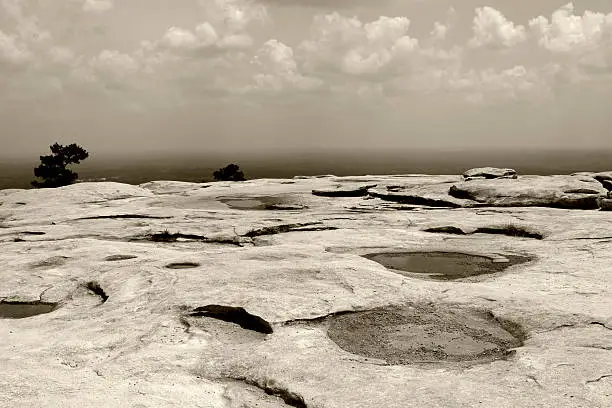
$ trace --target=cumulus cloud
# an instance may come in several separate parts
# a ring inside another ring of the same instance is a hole
[[[529,25],[535,36],[540,46],[551,51],[558,52],[566,52],[578,49],[587,49],[599,46],[603,44],[612,44],[612,13],[606,15],[605,13],[587,11],[581,16],[574,14],[574,7],[573,3],[569,3],[553,13],[550,20],[543,16],[537,17],[530,21]]]
[[[473,37],[468,44],[473,47],[512,47],[526,40],[526,31],[524,26],[515,24],[507,19],[500,11],[490,7],[480,7],[476,9],[476,15],[473,21]]]
[[[305,91],[317,89],[322,85],[322,81],[318,79],[306,77],[299,72],[299,68],[294,56],[294,52],[292,48],[274,39],[266,42],[251,61],[257,72],[253,77],[255,83],[246,87],[244,91],[263,90],[270,90],[275,91],[290,90]]]
[[[53,22],[23,10],[36,11],[35,3],[1,0],[4,17],[0,30],[0,68],[12,66],[15,78],[20,75],[14,67],[27,65],[30,73],[43,73],[62,83],[78,81],[129,89],[137,81],[142,88],[163,89],[176,95],[206,98],[211,93],[243,94],[251,92],[345,92],[366,97],[417,93],[462,95],[466,100],[483,102],[536,97],[549,94],[557,82],[577,82],[595,79],[594,74],[608,72],[612,66],[612,14],[590,11],[577,16],[571,3],[555,11],[549,16],[534,16],[525,27],[512,21],[494,7],[478,7],[472,11],[470,37],[461,44],[453,34],[458,24],[455,10],[432,23],[429,30],[419,37],[413,33],[410,16],[386,16],[370,19],[333,12],[317,13],[308,30],[286,42],[282,32],[276,32],[272,16],[263,3],[247,0],[201,0],[197,24],[170,22],[165,28],[131,48],[106,46],[84,51],[71,44],[58,41],[48,26]],[[84,11],[114,13],[119,6],[108,0],[87,0],[79,3]],[[513,58],[504,63],[495,62],[501,51]],[[151,81],[148,87],[142,81]]]
[[[308,69],[313,71],[324,70],[331,70],[346,74],[358,76],[371,76],[376,75],[392,67],[392,65],[408,58],[412,52],[418,48],[419,40],[409,36],[408,31],[411,21],[405,17],[381,17],[374,21],[365,23],[354,17],[346,17],[336,13],[316,17],[311,29],[312,38],[301,43],[301,50],[306,54]]]

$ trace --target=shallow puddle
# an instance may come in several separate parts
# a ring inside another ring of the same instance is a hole
[[[0,318],[11,319],[20,319],[48,313],[52,312],[58,305],[54,303],[32,302],[8,302],[0,301]]]
[[[441,362],[456,363],[482,363],[504,358],[511,354],[511,349],[521,346],[524,335],[517,325],[506,322],[502,323],[491,314],[480,310],[447,306],[435,306],[429,305],[411,305],[400,308],[378,309],[370,311],[338,315],[331,318],[328,329],[328,335],[339,347],[348,352],[370,358],[383,360],[390,364],[437,363]]]
[[[531,260],[528,256],[506,255],[496,258],[478,255],[450,252],[397,252],[395,253],[379,253],[364,255],[365,258],[372,260],[403,275],[414,277],[424,276],[431,279],[440,280],[452,280],[475,276],[500,272],[511,266],[527,262]]]
[[[262,201],[255,199],[222,199],[221,202],[225,204],[229,207],[233,209],[246,210],[265,210],[265,205]]]
[[[262,197],[244,197],[220,199],[218,200],[232,209],[243,210],[254,210],[258,211],[265,210],[301,210],[307,208],[304,205],[291,202],[285,198],[277,196],[266,196]]]

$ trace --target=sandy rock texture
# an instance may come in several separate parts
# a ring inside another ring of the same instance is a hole
[[[198,184],[162,180],[135,186],[113,183],[81,183],[53,190],[0,190],[0,405],[4,407],[204,407],[209,408],[282,407],[334,408],[415,407],[611,407],[612,397],[612,213],[598,209],[607,194],[601,175],[583,173],[570,176],[520,176],[513,178],[463,180],[462,176],[401,175],[397,176],[321,177]]]

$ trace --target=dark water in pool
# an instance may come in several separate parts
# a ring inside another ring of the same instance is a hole
[[[494,262],[492,258],[477,255],[449,252],[399,252],[395,253],[380,253],[364,255],[365,258],[372,260],[390,269],[401,272],[406,272],[409,277],[413,274],[422,274],[429,278],[437,280],[451,280],[500,272],[513,265],[529,262],[530,258],[521,256],[503,255],[509,262]]]
[[[0,318],[11,319],[20,319],[48,313],[52,312],[57,306],[55,303],[42,303],[36,302],[32,303],[16,302],[0,302]]]

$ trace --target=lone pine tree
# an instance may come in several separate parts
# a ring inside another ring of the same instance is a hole
[[[66,146],[56,143],[49,147],[53,154],[45,156],[40,156],[41,164],[34,169],[34,175],[43,181],[35,180],[31,183],[34,187],[43,188],[51,188],[65,186],[74,183],[78,178],[79,175],[66,167],[71,164],[78,164],[90,156],[86,150],[74,143]]]
[[[230,164],[223,168],[218,170],[213,173],[214,179],[217,181],[246,181],[244,174],[240,169],[238,165],[234,164]]]

